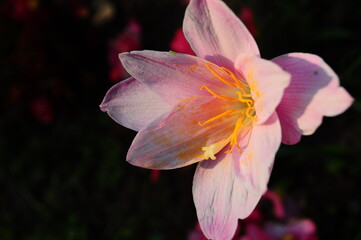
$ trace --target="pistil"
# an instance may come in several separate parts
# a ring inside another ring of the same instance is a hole
[[[206,86],[202,86],[201,90],[205,89],[212,95],[219,99],[226,101],[235,102],[240,102],[246,105],[246,107],[241,107],[238,109],[234,109],[228,110],[214,117],[213,117],[202,123],[197,123],[201,126],[205,126],[205,125],[233,114],[239,114],[239,118],[238,118],[233,131],[230,137],[229,148],[225,153],[231,152],[234,145],[236,146],[239,152],[241,152],[241,147],[239,146],[238,137],[239,132],[247,118],[257,122],[256,115],[254,104],[250,90],[247,84],[241,80],[231,71],[224,67],[220,68],[229,75],[232,81],[229,80],[221,76],[221,74],[211,67],[211,65],[207,62],[206,66],[213,75],[220,81],[236,90],[237,98],[233,97],[224,96],[217,93],[212,90]],[[216,158],[215,154],[216,154],[214,146],[213,145],[202,147],[204,154],[205,159],[209,159],[215,160]]]

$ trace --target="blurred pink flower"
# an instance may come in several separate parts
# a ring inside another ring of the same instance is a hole
[[[8,0],[3,3],[3,7],[5,7],[6,8],[1,10],[6,11],[5,14],[10,16],[11,17],[16,20],[22,21],[27,20],[32,17],[32,16],[38,8],[39,4],[39,0]]]
[[[89,16],[90,12],[86,5],[81,2],[73,2],[72,6],[71,4],[73,15],[77,18],[85,18]]]
[[[151,183],[156,184],[154,183],[158,182],[160,175],[160,170],[151,170],[151,172],[150,179]]]
[[[191,231],[188,235],[187,240],[207,240],[207,239],[202,232],[202,231],[199,224],[197,224],[194,230]]]
[[[196,56],[171,52],[141,51],[120,54],[119,57],[124,67],[132,77],[115,85],[109,90],[100,106],[101,110],[105,111],[117,122],[138,132],[127,154],[127,161],[134,165],[151,169],[173,169],[199,162],[193,181],[193,195],[199,223],[204,234],[209,239],[222,240],[231,239],[236,231],[239,219],[243,219],[249,216],[266,190],[275,155],[281,143],[296,144],[302,136],[312,134],[322,122],[323,116],[334,116],[343,112],[351,105],[353,99],[339,84],[339,79],[329,66],[318,56],[304,53],[293,53],[280,56],[270,61],[261,58],[256,42],[242,22],[221,0],[191,0],[185,14],[183,32]]]
[[[176,52],[183,53],[191,55],[195,55],[195,54],[191,48],[185,37],[183,32],[182,29],[177,29],[173,38],[170,44],[170,48],[171,50]]]
[[[311,220],[307,219],[302,219],[300,220],[295,220],[292,222],[284,224],[270,222],[266,222],[264,227],[261,225],[257,225],[253,223],[246,224],[245,230],[245,234],[238,239],[241,240],[317,240],[318,238],[316,232],[316,226]]]
[[[117,82],[126,76],[128,76],[124,68],[119,60],[118,55],[121,52],[125,52],[139,49],[141,45],[141,28],[137,21],[133,19],[131,19],[128,24],[124,31],[111,41],[109,45],[108,56],[110,67],[110,71],[109,76],[112,82]]]
[[[190,1],[191,0],[179,0],[186,5],[188,5]]]
[[[284,218],[285,216],[285,210],[284,210],[281,198],[277,194],[272,191],[270,191],[268,190],[263,196],[263,198],[270,200],[272,202],[274,209],[274,213],[277,218]]]
[[[270,222],[266,223],[264,227],[254,224],[247,224],[245,228],[245,234],[238,239],[241,240],[318,240],[315,224],[311,220],[305,219],[300,220],[295,220],[294,222],[287,224],[272,223]]]
[[[266,223],[265,227],[265,231],[267,235],[273,237],[273,239],[278,240],[317,240],[318,238],[316,234],[316,227],[314,223],[310,220],[308,219],[303,219],[299,220],[296,220],[292,221],[287,224],[274,223],[270,222]]]
[[[244,223],[245,227],[245,232],[239,240],[317,240],[316,227],[312,220],[308,219],[284,219],[286,215],[282,200],[276,193],[271,191],[267,191],[264,195],[262,199],[265,200],[270,200],[273,204],[273,208],[276,219],[282,219],[282,223],[278,222],[275,220],[270,221],[262,218],[264,217],[260,216],[261,221],[251,221],[250,222],[248,218]],[[257,207],[254,212],[259,210]]]
[[[254,20],[254,16],[253,11],[249,8],[245,6],[241,8],[241,13],[240,11],[239,17],[244,23],[252,35],[255,36],[257,35],[257,28]]]
[[[245,234],[238,239],[241,240],[277,240],[267,235],[263,229],[258,225],[251,223],[249,224],[247,224],[245,228]]]
[[[41,97],[37,97],[31,102],[30,103],[30,110],[34,117],[39,121],[45,124],[48,124],[52,122],[53,120],[53,110],[52,105],[50,101],[47,97],[39,96]]]

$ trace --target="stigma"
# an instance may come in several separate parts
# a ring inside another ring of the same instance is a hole
[[[214,155],[215,153],[215,144],[212,144],[207,147],[202,147],[202,151],[204,151],[204,157],[207,161],[210,157],[211,160],[216,160],[216,156]]]

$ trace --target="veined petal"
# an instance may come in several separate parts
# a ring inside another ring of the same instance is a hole
[[[292,75],[291,83],[286,89],[280,104],[276,110],[279,116],[282,128],[282,142],[286,144],[296,144],[300,139],[302,135],[308,135],[312,134],[322,122],[323,116],[334,116],[342,113],[352,104],[353,98],[349,95],[345,89],[339,86],[339,81],[338,77],[330,67],[319,57],[315,55],[303,53],[292,53],[280,56],[272,60]]]
[[[241,179],[236,176],[234,170],[232,162],[231,154],[220,153],[216,161],[206,160],[199,163],[193,181],[193,197],[197,212],[199,222],[203,232],[208,239],[221,240],[228,240],[232,238],[236,230],[239,218],[246,218],[253,210],[261,198],[262,193],[252,193],[248,191],[242,183]]]
[[[237,59],[235,63],[235,67],[238,72],[241,73],[249,85],[254,103],[257,119],[257,124],[262,124],[274,113],[275,109],[280,102],[285,88],[290,84],[290,74],[284,71],[277,65],[270,61],[248,54],[242,54]]]
[[[263,125],[254,124],[248,138],[246,137],[240,139],[240,146],[246,146],[240,155],[238,151],[233,151],[233,159],[236,172],[247,189],[252,192],[264,193],[267,189],[267,185],[273,165],[274,159],[281,142],[281,127],[276,113],[274,113]]]
[[[101,110],[107,112],[109,116],[113,118],[118,123],[128,128],[138,131],[142,128],[169,111],[170,111],[170,106],[156,94],[154,93],[142,83],[133,78],[128,78],[128,79],[120,82],[109,89],[100,105]]]
[[[212,156],[221,150],[225,145],[229,143],[229,138],[234,129],[235,123],[238,117],[230,115],[218,118],[202,126],[200,123],[204,123],[208,120],[229,110],[228,102],[212,97],[203,96],[201,97],[192,97],[184,100],[175,105],[175,106],[168,116],[156,120],[140,131],[133,141],[127,156],[127,161],[134,165],[146,168],[157,169],[170,169],[182,167],[199,161],[205,158],[205,147],[211,148],[207,155]]]
[[[190,44],[194,52],[200,57],[215,63],[220,66],[225,67],[233,71],[233,63],[240,53],[251,53],[257,55],[259,55],[258,47],[254,39],[245,26],[233,12],[228,8],[224,2],[217,0],[192,0],[186,10],[183,26],[183,30],[186,38]]]
[[[217,66],[201,58],[185,54],[170,52],[147,51],[135,51],[128,53],[123,53],[119,55],[119,57],[125,69],[134,77],[139,81],[145,84],[164,99],[171,105],[175,104],[180,101],[191,96],[204,95],[208,95],[210,94],[206,91],[200,89],[205,85],[212,89],[217,89],[217,91],[227,91],[230,87],[218,80],[206,65],[211,64],[212,69],[219,73],[224,77],[230,79],[229,74],[222,70]]]

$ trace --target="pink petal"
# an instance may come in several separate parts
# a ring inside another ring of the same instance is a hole
[[[323,116],[334,116],[342,113],[352,104],[353,98],[349,95],[345,89],[339,86],[339,81],[338,77],[330,67],[319,57],[315,55],[302,53],[293,53],[276,57],[273,61],[292,75],[291,83],[284,93],[281,103],[276,109],[280,119],[283,133],[282,142],[286,144],[296,144],[300,139],[302,134],[307,135],[312,134],[322,122]]]
[[[239,177],[249,191],[259,192],[263,194],[267,190],[267,185],[273,165],[275,155],[281,143],[281,127],[276,113],[274,113],[263,125],[254,124],[250,134],[248,138],[241,138],[240,145],[241,146],[247,145],[240,155],[236,149],[232,150],[234,163]]]
[[[183,30],[186,38],[190,44],[193,50],[199,57],[204,58],[221,66],[223,66],[233,71],[233,63],[239,54],[244,53],[251,53],[257,55],[259,55],[258,47],[254,39],[245,26],[233,12],[228,8],[224,2],[217,0],[192,0],[189,5],[186,11],[183,26]]]
[[[204,234],[209,239],[224,240],[228,240],[232,238],[237,228],[239,218],[246,218],[253,210],[257,204],[262,194],[258,193],[254,194],[247,191],[242,182],[235,174],[230,154],[220,153],[217,160],[206,160],[199,163],[194,177],[193,186],[193,192],[194,202],[196,207],[198,219]]]
[[[220,100],[214,97],[202,96],[204,97],[193,97],[186,99],[174,106],[173,110],[165,117],[161,117],[140,131],[134,140],[129,150],[127,157],[127,161],[134,165],[146,168],[157,169],[170,169],[182,167],[199,161],[204,159],[204,152],[201,148],[213,145],[215,154],[221,150],[225,145],[229,143],[229,137],[232,133],[237,120],[236,116],[230,116],[219,119],[202,126],[198,123],[203,123],[212,118],[230,109],[226,101]]]
[[[262,124],[272,115],[280,101],[281,101],[284,89],[289,85],[290,79],[290,74],[284,71],[278,66],[272,62],[249,54],[242,54],[236,59],[235,67],[243,76],[248,83],[250,87],[258,121],[257,124]]]
[[[138,131],[162,115],[170,110],[170,106],[156,94],[154,93],[142,83],[133,78],[129,78],[113,86],[106,94],[100,106],[101,110],[106,112],[118,123],[128,128]]]
[[[230,87],[218,80],[206,66],[209,62],[197,57],[189,55],[171,52],[143,51],[136,51],[129,53],[123,53],[119,55],[120,60],[127,71],[134,77],[145,84],[157,93],[171,105],[175,104],[180,101],[191,96],[204,95],[210,95],[207,91],[199,89],[203,86],[207,86],[218,91],[222,91]],[[221,74],[226,78],[230,79],[229,75],[214,64],[212,64],[212,69],[213,69]]]

